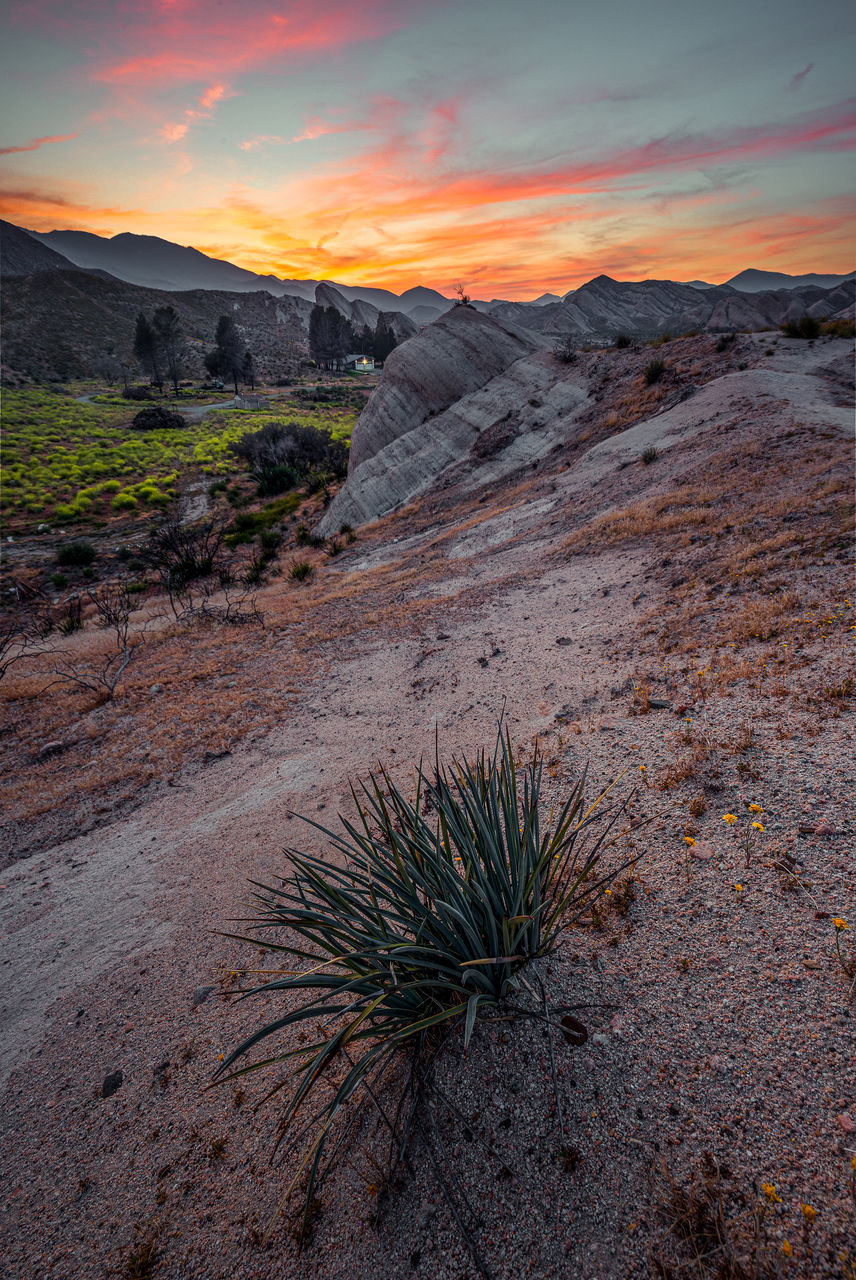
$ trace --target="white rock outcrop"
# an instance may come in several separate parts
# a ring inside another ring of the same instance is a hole
[[[325,536],[336,531],[342,523],[358,525],[382,516],[428,487],[446,468],[467,457],[482,429],[497,422],[497,402],[493,396],[481,417],[468,417],[467,399],[542,346],[538,336],[499,322],[470,308],[459,305],[397,349],[388,357],[381,381],[355,427],[352,439],[348,478],[317,528]]]

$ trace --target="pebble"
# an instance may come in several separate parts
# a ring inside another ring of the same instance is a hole
[[[849,1134],[856,1133],[856,1122],[849,1112],[846,1111],[839,1114],[837,1118],[838,1125],[844,1132]]]
[[[122,1070],[109,1073],[103,1080],[101,1091],[101,1097],[105,1099],[110,1097],[118,1091],[122,1087],[124,1079]]]
[[[194,991],[192,997],[192,1006],[198,1006],[205,1002],[215,989],[214,985],[200,985]]]

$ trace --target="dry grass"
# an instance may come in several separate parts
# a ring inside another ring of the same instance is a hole
[[[284,574],[259,590],[258,601],[265,625],[232,626],[204,621],[186,627],[171,620],[150,624],[145,644],[125,674],[112,702],[100,705],[92,695],[64,682],[47,689],[54,654],[18,663],[0,685],[0,702],[6,730],[0,742],[0,766],[6,775],[3,820],[17,845],[25,825],[62,811],[68,833],[99,814],[111,812],[134,800],[146,785],[177,776],[185,765],[232,750],[251,734],[280,725],[313,682],[324,679],[349,652],[356,639],[409,637],[437,624],[438,611],[455,607],[453,598],[428,595],[424,590],[449,573],[441,551],[406,565],[384,566],[359,572],[350,571],[344,552],[332,563],[319,551],[306,551],[316,570],[311,579],[295,585]],[[64,656],[85,666],[103,646],[103,634],[90,626],[56,641]],[[40,761],[37,754],[48,741],[64,744],[61,753]],[[135,621],[166,606],[163,600],[152,599]],[[372,535],[383,541],[382,525]],[[361,551],[371,544],[363,537]]]
[[[652,1273],[661,1280],[680,1280],[684,1277],[696,1280],[773,1280],[780,1272],[765,1234],[766,1205],[763,1200],[734,1185],[727,1166],[716,1161],[710,1152],[704,1152],[697,1166],[685,1181],[679,1182],[669,1171],[664,1161],[653,1173],[652,1180],[658,1215],[664,1227],[662,1241],[651,1255]]]

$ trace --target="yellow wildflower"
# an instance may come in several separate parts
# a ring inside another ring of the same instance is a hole
[[[856,1156],[852,1156],[850,1164],[851,1164],[851,1168],[856,1174]]]
[[[784,1240],[782,1246],[782,1252],[785,1256],[789,1258],[793,1256],[793,1247],[788,1240]]]
[[[743,885],[740,883],[735,883],[733,887],[734,887],[735,890],[739,892],[743,890]]]
[[[217,1055],[217,1061],[220,1062],[224,1061],[225,1054],[221,1053]]]
[[[799,1207],[801,1210],[807,1225],[809,1225],[813,1223],[817,1216],[818,1211],[810,1205],[801,1203]]]
[[[694,847],[697,842],[693,837],[685,835],[684,838],[685,842],[688,847]]]
[[[838,917],[833,917],[833,924],[836,930],[837,931],[841,931],[849,928],[845,919]]]
[[[762,813],[763,811],[762,807],[755,803],[751,803],[747,806],[749,811],[755,813]]]
[[[761,1189],[764,1195],[770,1204],[783,1203],[781,1198],[777,1195],[775,1187],[771,1182],[763,1182]]]
[[[756,821],[751,824],[753,829],[757,830],[763,833],[765,830],[764,826],[760,823]]]
[[[722,820],[731,825],[738,820],[736,815],[727,813],[723,816]]]

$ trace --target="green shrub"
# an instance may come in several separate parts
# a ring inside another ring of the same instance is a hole
[[[134,495],[126,491],[116,493],[111,502],[111,508],[117,511],[128,510],[136,508],[138,501]]]
[[[725,351],[735,342],[736,336],[735,332],[720,335],[715,348],[717,352],[721,353]]]
[[[261,531],[258,536],[259,547],[262,554],[265,558],[272,558],[280,548],[282,543],[282,535],[279,530],[272,528],[261,529]]]
[[[241,512],[236,515],[232,528],[226,538],[227,545],[233,547],[242,543],[250,542],[259,534],[292,513],[300,505],[301,499],[300,494],[292,493],[278,499],[255,512]]]
[[[296,526],[295,537],[298,545],[316,547],[322,545],[324,540],[312,534],[306,525],[301,523]]]
[[[479,1015],[519,989],[518,972],[530,961],[555,950],[561,933],[580,917],[614,876],[599,870],[602,843],[618,815],[592,840],[588,829],[602,817],[584,799],[584,774],[543,827],[541,810],[542,766],[537,754],[519,776],[509,735],[500,728],[493,754],[415,770],[415,798],[409,801],[383,769],[354,791],[359,816],[335,831],[306,820],[330,845],[326,858],[289,850],[289,876],[268,887],[257,882],[250,902],[256,916],[243,940],[261,948],[276,947],[276,963],[269,982],[253,981],[240,995],[265,999],[273,1014],[229,1055],[216,1074],[221,1078],[252,1049],[290,1027],[316,1020],[320,1030],[285,1051],[274,1041],[261,1060],[238,1068],[241,1074],[290,1060],[296,1084],[283,1108],[282,1130],[307,1106],[317,1134],[289,1192],[310,1160],[305,1206],[308,1213],[322,1156],[346,1101],[407,1049],[416,1055],[414,1070],[419,1071],[423,1037],[461,1025],[466,1048]]]
[[[50,581],[57,590],[61,589],[68,585],[68,578],[62,572],[56,572],[51,575]]]
[[[58,564],[65,567],[80,567],[92,564],[96,557],[96,552],[91,543],[83,540],[76,540],[61,545],[57,550],[56,559]]]
[[[641,460],[644,465],[649,465],[657,459],[658,452],[655,446],[648,446],[641,452]]]
[[[288,575],[291,580],[298,581],[303,581],[311,577],[314,571],[312,565],[308,562],[304,560],[293,560],[289,568]]]
[[[783,335],[793,338],[808,340],[816,339],[820,334],[821,330],[820,321],[805,313],[799,320],[785,322],[782,326]]]
[[[631,344],[631,338],[626,334],[622,332],[616,335],[614,343],[614,346],[619,349],[623,349],[628,348]]]
[[[660,380],[665,370],[665,365],[662,359],[656,358],[649,362],[644,371],[644,380],[646,386],[650,386]]]

